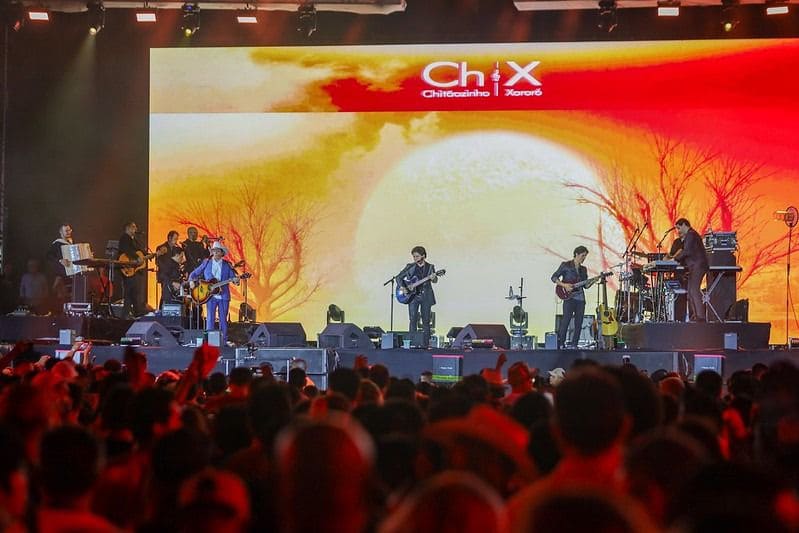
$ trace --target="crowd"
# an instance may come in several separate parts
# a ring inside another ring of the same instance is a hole
[[[705,370],[692,380],[662,370],[647,376],[630,364],[610,368],[582,359],[571,368],[544,373],[517,361],[504,372],[505,356],[500,354],[497,366],[466,377],[453,386],[437,386],[425,375],[417,382],[392,376],[387,368],[358,357],[353,368],[339,368],[329,374],[326,387],[313,383],[301,368],[293,368],[286,383],[274,377],[268,369],[233,368],[229,376],[213,372],[219,352],[207,346],[198,349],[189,368],[152,375],[144,355],[129,348],[123,359],[93,366],[89,346],[77,357],[58,360],[41,356],[22,341],[0,359],[0,530],[14,532],[211,531],[342,532],[649,532],[756,531],[760,533],[799,530],[799,369],[787,361],[734,373],[725,384],[719,375]]]

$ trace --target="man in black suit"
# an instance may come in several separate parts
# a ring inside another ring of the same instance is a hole
[[[144,292],[146,281],[146,259],[143,259],[146,255],[146,247],[137,241],[136,236],[138,229],[136,222],[128,222],[124,228],[124,232],[119,240],[119,250],[120,256],[124,254],[130,260],[136,260],[139,256],[140,251],[142,259],[140,264],[145,264],[145,268],[140,269],[130,276],[123,276],[124,302],[124,318],[137,317],[145,314],[145,301],[146,297]]]
[[[676,221],[675,226],[683,242],[683,247],[674,254],[673,258],[686,266],[688,271],[687,280],[689,319],[694,322],[705,322],[705,314],[702,300],[701,285],[702,281],[709,269],[707,257],[701,236],[691,226],[689,221],[683,217]]]
[[[419,280],[426,277],[432,277],[417,288],[418,294],[408,303],[409,317],[409,332],[414,334],[417,330],[417,324],[420,311],[423,329],[423,335],[421,343],[423,348],[428,348],[430,343],[432,306],[436,304],[435,295],[431,283],[436,283],[438,279],[434,265],[426,262],[426,249],[421,246],[416,246],[411,251],[413,262],[407,264],[395,278],[397,283],[401,285],[404,280],[415,277]]]

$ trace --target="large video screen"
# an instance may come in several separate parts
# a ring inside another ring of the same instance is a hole
[[[552,330],[560,306],[549,277],[579,244],[590,250],[586,264],[591,275],[618,264],[632,233],[645,226],[636,250],[651,253],[677,218],[686,217],[698,231],[737,231],[738,297],[750,300],[750,321],[772,321],[772,341],[784,339],[788,229],[773,213],[799,201],[798,81],[799,39],[670,42],[152,49],[151,57],[149,245],[161,243],[169,230],[196,226],[201,235],[224,236],[231,262],[245,261],[251,277],[247,296],[260,321],[301,321],[311,338],[324,327],[326,306],[334,303],[346,312],[346,322],[389,328],[391,313],[390,279],[408,263],[412,246],[425,246],[430,262],[447,273],[436,285],[436,333],[469,323],[505,323],[516,301],[507,299],[510,286],[517,293],[523,277],[530,333],[540,337]],[[407,310],[394,304],[394,329],[407,329]],[[588,295],[588,314],[600,296],[593,288]],[[619,281],[614,276],[607,291],[611,303]],[[674,233],[663,240],[663,252],[669,249]]]

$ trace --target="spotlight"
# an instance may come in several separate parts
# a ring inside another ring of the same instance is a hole
[[[105,21],[105,9],[103,3],[100,1],[91,1],[87,4],[89,35],[95,35],[103,29]]]
[[[658,16],[665,17],[675,17],[679,16],[680,6],[680,0],[658,0],[657,6],[657,12]]]
[[[245,9],[237,11],[236,19],[239,24],[257,24],[258,22],[257,13],[256,9],[250,8]]]
[[[726,32],[731,32],[737,27],[740,22],[738,15],[738,10],[739,0],[722,0],[721,21],[722,29]]]
[[[795,207],[791,206],[783,210],[778,210],[774,212],[774,219],[784,221],[787,227],[792,228],[796,226],[799,221],[799,210]]]
[[[182,7],[182,22],[181,29],[186,37],[191,37],[200,29],[200,6],[196,3],[184,3]]]
[[[330,324],[332,322],[344,323],[345,317],[345,312],[335,304],[329,304],[326,315],[327,324]]]
[[[780,0],[766,0],[766,15],[774,15],[789,14],[789,9],[788,2]]]
[[[137,22],[144,23],[155,23],[157,20],[156,10],[148,8],[146,2],[143,9],[136,10],[136,14],[135,14]]]
[[[616,8],[617,8],[616,0],[599,0],[599,12],[597,26],[599,30],[609,33],[613,31],[618,25]]]
[[[509,322],[511,333],[514,335],[526,335],[528,326],[529,325],[528,314],[520,305],[515,305],[509,316]]]
[[[0,12],[2,13],[2,23],[14,31],[19,31],[22,27],[25,21],[25,13],[22,4],[19,2],[8,2],[4,8],[0,8]]]
[[[48,9],[44,8],[32,8],[28,10],[28,19],[32,21],[41,22],[50,22],[50,13]]]
[[[304,1],[298,8],[297,23],[297,31],[309,38],[317,29],[317,12],[313,2]]]

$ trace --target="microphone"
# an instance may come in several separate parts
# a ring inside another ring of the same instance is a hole
[[[664,236],[669,234],[671,232],[675,230],[676,228],[677,227],[673,226],[667,230],[664,234]]]
[[[215,236],[203,235],[203,239],[212,240],[224,240],[224,237],[220,236]]]
[[[135,233],[138,235],[145,236],[146,236],[146,232],[141,231],[137,229]]]

